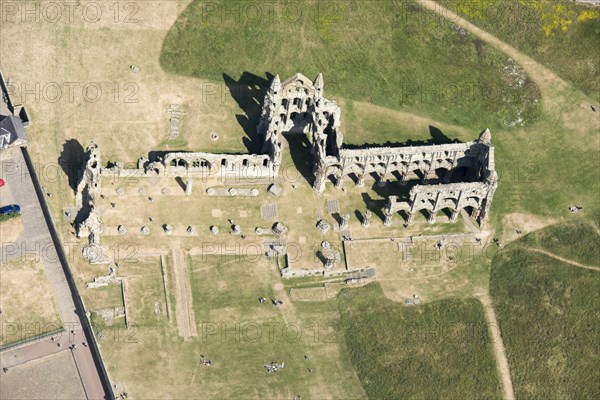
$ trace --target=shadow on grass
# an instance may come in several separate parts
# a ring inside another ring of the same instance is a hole
[[[275,75],[266,72],[266,79],[245,71],[237,81],[227,74],[223,73],[223,79],[229,90],[233,99],[237,102],[238,106],[243,110],[243,114],[236,115],[238,122],[247,136],[242,141],[250,153],[259,153],[262,146],[262,137],[259,137],[256,128],[259,122],[264,98],[270,84]]]
[[[361,193],[362,198],[365,203],[367,209],[369,210],[375,215],[383,222],[385,218],[383,211],[383,207],[385,206],[386,200],[376,200],[372,198],[367,192]]]
[[[75,194],[77,188],[77,181],[79,176],[79,172],[82,167],[84,159],[85,151],[82,145],[75,139],[68,139],[63,145],[63,150],[57,160],[67,177],[69,185]]]
[[[367,143],[359,145],[349,144],[344,144],[343,147],[347,149],[362,149],[376,147],[397,147],[418,146],[435,145],[457,143],[461,143],[461,141],[456,138],[452,139],[443,133],[439,128],[429,125],[429,132],[431,136],[431,139],[423,140],[412,140],[410,139],[404,142],[393,142],[389,141],[382,143]]]
[[[310,151],[311,147],[311,144],[306,134],[290,134],[284,136],[287,141],[291,157],[295,167],[299,174],[310,184],[312,184],[314,180],[313,167],[313,156]]]

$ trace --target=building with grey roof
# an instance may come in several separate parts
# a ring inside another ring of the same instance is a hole
[[[28,138],[24,128],[29,125],[29,119],[25,107],[21,106],[15,107],[11,101],[8,87],[0,70],[0,86],[2,97],[0,100],[0,151],[10,147],[21,146],[26,146],[28,142]]]

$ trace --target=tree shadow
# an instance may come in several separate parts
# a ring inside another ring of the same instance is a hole
[[[59,164],[67,176],[69,185],[73,192],[76,192],[78,183],[79,173],[83,165],[85,150],[78,140],[74,139],[68,139],[63,145],[63,149],[58,159]]]
[[[236,115],[237,120],[247,136],[242,139],[244,144],[250,153],[259,153],[261,149],[263,138],[258,135],[257,128],[260,118],[265,95],[274,76],[269,73],[265,73],[266,79],[258,76],[246,71],[245,70],[237,81],[227,74],[223,73],[223,79],[230,92],[232,97],[237,103],[244,113]]]

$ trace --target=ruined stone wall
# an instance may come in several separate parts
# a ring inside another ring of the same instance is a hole
[[[282,134],[311,134],[313,146],[311,150],[318,160],[324,158],[329,154],[334,154],[343,142],[343,136],[340,129],[340,121],[341,111],[335,102],[323,97],[324,84],[322,73],[313,82],[303,75],[298,73],[281,83],[278,74],[274,79],[265,97],[261,119],[257,127],[258,133],[265,136],[265,152],[272,148],[281,150]]]
[[[475,182],[442,183],[435,185],[416,185],[411,189],[408,201],[399,201],[397,196],[390,196],[385,207],[385,224],[390,225],[394,214],[402,211],[406,214],[405,219],[406,224],[411,223],[415,213],[426,210],[428,214],[428,222],[434,223],[438,212],[444,209],[449,210],[451,222],[455,222],[460,211],[465,210],[469,212],[470,216],[479,222],[483,228],[486,223],[488,214],[497,186],[498,177],[495,168],[494,149],[490,142],[491,136],[489,130],[485,130],[477,141],[468,143],[469,147],[469,157],[472,168],[477,178]],[[431,146],[439,149],[443,146]]]
[[[143,167],[146,174],[153,175],[175,177],[217,177],[225,179],[230,178],[234,179],[257,178],[273,179],[277,176],[280,163],[273,160],[270,155],[254,155],[250,154],[244,155],[228,154],[196,153],[174,152],[165,155],[162,160],[148,163]]]
[[[101,177],[100,153],[98,147],[98,145],[92,142],[87,148],[84,157],[84,161],[78,177],[76,193],[76,207],[82,207],[84,199],[84,193],[88,193],[91,198],[100,193]]]
[[[84,157],[84,162],[80,172],[76,192],[76,205],[79,209],[74,223],[76,230],[77,237],[82,238],[88,238],[88,243],[83,249],[83,256],[89,261],[93,263],[102,263],[107,261],[101,258],[102,251],[99,251],[100,247],[100,236],[102,232],[102,222],[96,206],[96,201],[101,192],[102,172],[100,155],[98,147],[93,141],[87,148]]]
[[[361,187],[368,176],[382,183],[388,180],[406,181],[420,179],[421,185],[414,186],[407,201],[391,196],[386,207],[386,224],[391,223],[392,215],[401,211],[407,213],[406,222],[411,223],[413,213],[423,210],[430,212],[430,222],[434,221],[436,213],[445,208],[449,209],[454,221],[459,211],[468,207],[473,217],[484,223],[497,185],[493,148],[489,129],[485,131],[473,142],[415,146],[386,146],[357,149],[344,148],[340,124],[341,111],[335,102],[323,97],[323,77],[320,73],[313,82],[300,73],[281,83],[279,76],[275,77],[265,97],[261,118],[257,127],[258,133],[264,135],[262,154],[216,154],[201,152],[171,152],[151,161],[144,157],[139,160],[137,169],[124,169],[122,162],[104,170],[99,167],[97,145],[89,146],[89,155],[79,181],[77,202],[82,205],[82,195],[87,190],[93,196],[102,175],[147,177],[156,176],[187,178],[186,193],[191,194],[193,178],[246,179],[277,179],[282,157],[282,134],[310,134],[312,142],[314,180],[313,187],[317,193],[322,193],[327,179],[332,179],[339,188],[348,178]]]
[[[321,157],[316,160],[315,181],[314,187],[317,192],[322,192],[326,179],[333,178],[337,186],[341,186],[344,178],[353,178],[358,185],[362,186],[366,177],[372,176],[378,181],[389,179],[404,181],[417,178],[424,182],[429,179],[439,179],[449,183],[453,171],[460,167],[466,168],[470,176],[467,180],[479,180],[485,170],[489,169],[493,170],[493,147],[479,139],[471,142],[434,145],[395,147],[375,147],[360,149],[339,149],[337,156],[325,155],[318,153]]]
[[[404,223],[410,224],[415,214],[423,210],[427,211],[429,223],[434,223],[439,212],[446,208],[449,212],[451,221],[455,222],[460,211],[469,207],[472,212],[472,217],[484,219],[483,213],[487,202],[491,202],[491,197],[495,188],[495,182],[469,182],[465,183],[459,183],[432,185],[416,185],[411,189],[408,201],[399,201],[397,196],[389,196],[385,208],[385,225],[390,225],[394,214],[403,211],[405,215]]]

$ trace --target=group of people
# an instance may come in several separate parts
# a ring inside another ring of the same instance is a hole
[[[53,336],[50,337],[51,342],[55,342],[57,343],[57,347],[62,347],[62,344],[59,342],[57,342],[56,338]],[[73,345],[69,346],[69,349],[75,350],[77,349],[77,345],[75,344],[71,344]],[[87,347],[87,343],[85,341],[81,344],[85,347]],[[74,335],[76,333],[73,331],[70,332]]]
[[[208,359],[206,359],[202,354],[201,357],[199,364],[203,366],[212,366],[212,360]]]
[[[269,364],[264,364],[264,366],[267,370],[269,372],[276,372],[280,370],[284,369],[284,362],[278,363],[274,361],[273,361]]]
[[[276,299],[271,299],[272,304],[276,306],[282,305],[283,303],[283,301]],[[259,297],[259,299],[258,299],[261,304],[263,304],[268,300],[264,297]]]
[[[273,305],[278,306],[283,304],[283,301],[276,299],[272,299],[272,301]]]

